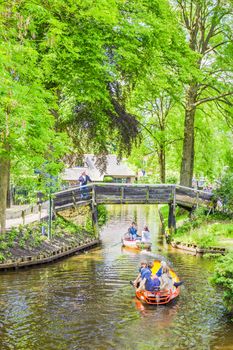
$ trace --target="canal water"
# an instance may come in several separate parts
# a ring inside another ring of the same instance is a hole
[[[204,350],[211,349],[228,350],[233,349],[233,327],[228,320],[222,301],[222,292],[211,285],[209,279],[213,272],[214,267],[212,262],[176,251],[167,246],[159,232],[159,224],[157,207],[144,205],[138,206],[109,206],[110,217],[108,222],[101,232],[102,246],[81,255],[77,255],[53,264],[31,269],[5,273],[0,275],[0,350],[108,350],[117,349],[156,350],[175,349],[180,350],[193,349]],[[185,283],[181,288],[181,295],[175,304],[155,307],[144,306],[135,298],[133,288],[129,283],[137,274],[139,263],[144,258],[151,260],[157,257],[166,259]],[[121,237],[133,219],[141,229],[147,223],[151,231],[153,240],[153,248],[151,252],[135,252],[121,248]]]

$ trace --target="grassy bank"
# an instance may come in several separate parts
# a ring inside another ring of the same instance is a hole
[[[207,214],[205,209],[199,208],[192,216],[189,220],[185,220],[181,226],[178,226],[177,231],[172,236],[172,240],[176,242],[188,243],[202,248],[217,247],[225,247],[229,252],[224,256],[215,255],[215,262],[216,266],[214,275],[212,279],[212,283],[223,288],[223,296],[226,307],[230,313],[233,313],[233,222],[231,215],[224,213],[216,213],[209,215],[205,215]],[[207,257],[214,257],[208,254]],[[233,314],[232,315],[232,322],[233,320]]]
[[[196,245],[201,248],[215,247],[223,247],[229,250],[233,250],[233,222],[231,221],[231,217],[223,213],[218,213],[212,214],[207,216],[204,209],[198,209],[190,219],[185,221],[181,226],[177,228],[177,231],[173,234],[172,239],[176,242],[181,242]]]

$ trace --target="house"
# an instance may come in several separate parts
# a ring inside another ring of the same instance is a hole
[[[71,185],[75,185],[79,183],[78,180],[84,170],[88,174],[93,182],[105,182],[126,183],[133,183],[136,177],[136,173],[132,170],[129,167],[124,160],[118,161],[116,155],[108,155],[107,158],[106,171],[103,173],[97,168],[96,163],[97,159],[95,155],[91,154],[85,154],[84,159],[83,166],[79,167],[68,168],[63,172],[62,177],[63,181],[67,182]]]

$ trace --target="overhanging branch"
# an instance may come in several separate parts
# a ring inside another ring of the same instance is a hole
[[[233,95],[233,91],[231,92],[230,92],[222,94],[215,96],[202,99],[193,104],[194,107],[196,107],[200,105],[201,104],[212,101],[217,100],[218,100],[227,96]]]

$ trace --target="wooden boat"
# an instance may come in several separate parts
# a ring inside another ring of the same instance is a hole
[[[122,238],[122,247],[125,247],[135,249],[147,249],[147,250],[151,249],[152,243],[150,242],[142,242],[139,240],[134,240],[127,238]]]
[[[136,291],[136,296],[141,302],[152,305],[160,305],[167,304],[179,296],[180,292],[180,287],[174,287],[170,290],[168,290],[158,291],[152,292],[144,290],[140,291]],[[160,261],[156,260],[155,259],[154,264],[154,265],[152,269],[152,274],[154,274],[158,271],[161,266]],[[179,282],[179,279],[175,272],[170,268],[169,267],[170,273],[171,277],[172,275],[173,282]]]

